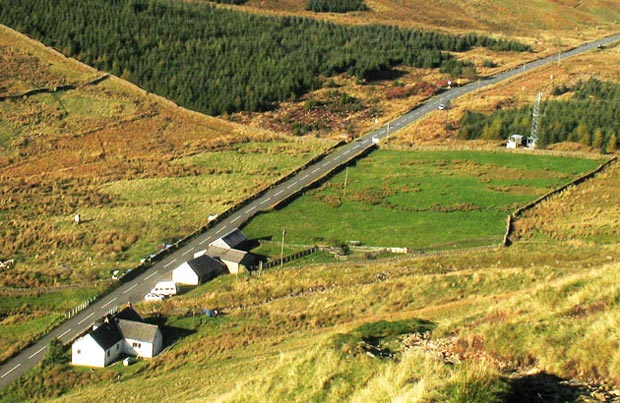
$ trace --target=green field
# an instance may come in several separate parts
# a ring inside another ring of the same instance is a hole
[[[295,201],[281,209],[259,216],[247,225],[244,231],[251,238],[269,238],[279,241],[282,227],[286,227],[286,243],[299,244],[327,243],[334,244],[354,240],[368,246],[406,247],[420,250],[487,245],[501,242],[504,233],[506,218],[511,211],[595,168],[601,162],[596,160],[499,152],[449,151],[410,152],[379,150],[362,160],[348,170],[346,193],[344,187],[346,172],[342,171],[319,187],[308,191]]]

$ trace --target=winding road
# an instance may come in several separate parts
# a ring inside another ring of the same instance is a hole
[[[158,280],[170,278],[172,270],[183,262],[192,258],[193,253],[206,248],[208,244],[246,222],[259,213],[274,207],[356,158],[375,146],[375,142],[385,139],[390,133],[403,128],[418,120],[428,113],[437,109],[440,104],[445,104],[463,95],[503,81],[545,65],[619,41],[620,34],[585,44],[572,50],[530,62],[519,67],[439,94],[418,107],[392,121],[387,125],[368,133],[356,140],[338,148],[317,162],[302,170],[292,177],[272,188],[256,199],[224,218],[201,235],[195,238],[186,245],[174,251],[140,275],[99,299],[75,316],[56,328],[32,346],[27,348],[0,366],[0,388],[4,388],[42,360],[45,355],[48,344],[54,337],[65,343],[69,343],[82,334],[110,311],[127,303],[140,301]]]

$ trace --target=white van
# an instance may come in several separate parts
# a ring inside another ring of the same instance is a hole
[[[151,289],[150,293],[159,295],[168,296],[176,295],[178,291],[177,283],[173,281],[160,281]]]

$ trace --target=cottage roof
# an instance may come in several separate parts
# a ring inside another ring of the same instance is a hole
[[[241,263],[244,259],[249,253],[241,250],[233,249],[222,248],[217,246],[210,246],[206,253],[210,256],[218,258],[228,261],[237,263]]]
[[[238,247],[244,243],[248,241],[248,239],[239,228],[235,228],[217,240],[210,244],[212,245],[221,241],[225,243],[228,247],[232,249]]]
[[[158,330],[158,326],[156,325],[128,320],[118,319],[116,323],[120,332],[124,338],[129,339],[137,340],[143,342],[154,343],[156,335]]]
[[[116,318],[140,322],[144,322],[142,318],[131,306],[127,306],[122,310],[115,315]]]
[[[104,351],[109,349],[122,339],[122,336],[118,330],[116,326],[106,322],[97,327],[97,328],[89,333],[90,335],[95,341]]]
[[[218,260],[208,255],[203,255],[199,257],[188,261],[187,263],[190,267],[196,274],[199,278],[204,279],[208,279],[216,276],[225,272],[226,272],[226,268],[224,264]]]

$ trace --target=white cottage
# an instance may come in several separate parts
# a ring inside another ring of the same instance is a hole
[[[72,345],[72,364],[75,365],[97,367],[104,367],[116,361],[123,352],[122,348],[123,340],[116,326],[109,323],[104,323],[95,327],[92,331],[76,340]]]
[[[228,273],[226,266],[222,262],[206,254],[185,262],[173,270],[171,280],[179,284],[190,285],[198,285],[206,282],[222,274]]]
[[[123,354],[151,358],[157,355],[163,349],[163,336],[158,326],[146,323],[133,308],[128,307],[114,316],[107,316],[104,323],[94,327],[92,331],[74,341],[72,345],[72,364],[81,366],[104,367],[116,361]]]

